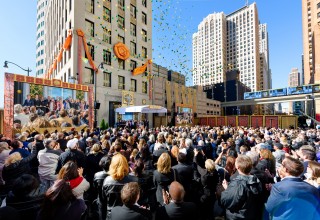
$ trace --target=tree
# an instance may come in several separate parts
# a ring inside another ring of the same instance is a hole
[[[104,119],[103,118],[100,124],[100,129],[102,130],[106,130],[107,129],[106,124]]]

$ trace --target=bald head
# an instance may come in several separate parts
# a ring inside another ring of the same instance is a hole
[[[184,197],[185,193],[184,187],[179,183],[179,182],[175,181],[171,183],[169,190],[170,195],[174,203],[179,203],[183,202]]]

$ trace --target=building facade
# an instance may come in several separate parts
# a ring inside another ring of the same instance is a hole
[[[260,90],[261,81],[264,84],[268,84],[267,79],[265,83],[263,82],[265,76],[261,77],[260,67],[259,34],[259,23],[257,5],[253,3],[242,8],[226,16],[223,12],[208,15],[198,26],[198,31],[193,36],[193,81],[194,85],[209,85],[226,81],[225,75],[228,70],[237,69],[240,71],[240,81],[254,91]],[[268,46],[263,48],[268,56]],[[266,27],[264,31],[266,37],[267,35]]]
[[[37,77],[41,77],[41,75],[45,73],[46,69],[45,68],[45,22],[45,16],[48,0],[38,0],[37,3],[37,23],[36,42],[36,75]]]
[[[291,87],[295,87],[301,85],[301,75],[298,69],[299,68],[292,68],[291,72],[289,74],[288,86]],[[300,108],[304,107],[302,106],[303,103],[299,101],[300,102],[289,102],[289,106],[288,109],[289,113],[291,113],[299,115],[301,110],[304,110]]]
[[[320,0],[302,0],[302,17],[303,39],[304,61],[304,84],[312,84],[320,82]]]
[[[56,78],[66,82],[75,78],[77,83],[85,84],[94,87],[96,92],[95,99],[100,104],[100,108],[97,112],[98,123],[104,118],[112,127],[121,116],[115,113],[115,108],[122,106],[122,91],[133,92],[133,105],[151,104],[152,101],[149,96],[149,82],[144,73],[133,77],[132,72],[136,67],[141,66],[152,59],[152,2],[144,0],[120,0],[114,1],[108,0],[99,2],[92,0],[79,1],[73,0],[64,0],[60,1],[49,1],[45,18],[46,26],[45,46],[46,60],[46,67],[51,67],[70,31],[73,36],[71,46],[69,50],[63,52],[62,61],[58,63],[56,68],[49,77]],[[99,69],[96,75],[86,56],[81,37],[76,34],[79,29],[83,30],[91,56],[95,65]],[[114,45],[120,42],[125,44],[130,51],[130,57],[124,60],[117,57],[114,51]]]

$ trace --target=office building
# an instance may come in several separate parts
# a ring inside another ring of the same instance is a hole
[[[300,77],[301,75],[298,69],[299,68],[292,68],[291,72],[289,73],[289,77],[288,86],[291,87],[295,87],[301,85],[301,79]],[[289,102],[289,105],[288,109],[289,113],[291,113],[299,115],[301,110],[302,105],[303,107],[302,102],[298,101],[300,102]]]
[[[46,69],[45,68],[45,51],[44,53],[45,47],[45,16],[48,0],[38,0],[37,3],[37,23],[36,42],[36,75],[37,77],[41,77],[41,75],[45,73]]]
[[[45,63],[47,68],[54,66],[55,60],[61,48],[71,31],[72,35],[72,42],[69,50],[63,52],[61,62],[58,62],[49,77],[59,79],[65,82],[74,82],[88,85],[96,88],[96,101],[100,103],[100,108],[97,112],[98,125],[103,118],[112,126],[115,124],[116,120],[120,120],[122,116],[116,113],[114,110],[122,105],[122,91],[133,92],[133,105],[151,104],[152,100],[149,99],[149,80],[142,74],[133,77],[132,73],[133,69],[146,63],[152,58],[152,2],[145,0],[121,0],[113,1],[109,0],[101,1],[87,0],[83,1],[69,0],[63,0],[61,1],[48,1],[47,12],[45,18],[45,49],[46,59]],[[100,69],[96,75],[97,78],[95,82],[95,73],[85,53],[82,37],[77,32],[80,28],[83,32],[87,42],[88,50],[93,60],[95,67],[100,67],[102,62],[104,69]],[[123,43],[130,51],[130,57],[127,59],[121,59],[114,51],[114,46],[119,42]]]
[[[210,85],[226,81],[226,72],[237,68],[240,72],[239,80],[253,91],[260,90],[261,84],[267,87],[270,80],[265,80],[261,75],[260,69],[259,30],[263,30],[264,41],[263,46],[266,64],[268,64],[268,46],[266,24],[264,29],[259,29],[259,23],[257,5],[255,4],[247,5],[228,15],[226,15],[222,12],[208,15],[198,26],[198,31],[193,36],[193,81],[194,85]],[[266,72],[269,69],[268,65],[265,65]]]

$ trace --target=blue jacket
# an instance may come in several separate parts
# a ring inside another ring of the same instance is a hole
[[[320,220],[320,198],[319,191],[313,186],[299,178],[286,178],[272,186],[271,193],[266,204],[266,219],[278,220],[297,219]]]

